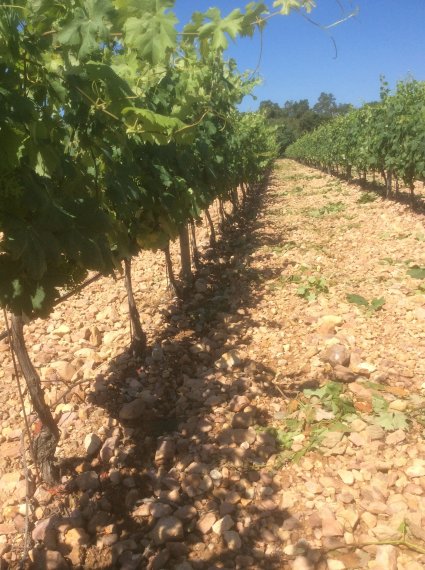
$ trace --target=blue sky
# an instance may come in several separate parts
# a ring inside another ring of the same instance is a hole
[[[399,81],[411,76],[419,80],[425,80],[425,0],[317,0],[317,7],[311,14],[311,18],[324,25],[337,21],[341,18],[341,4],[345,9],[346,15],[358,7],[359,11],[357,16],[333,28],[327,33],[295,13],[288,17],[282,16],[270,19],[263,33],[262,55],[258,70],[264,83],[255,90],[257,102],[250,98],[244,101],[242,109],[256,109],[261,100],[269,99],[280,104],[288,100],[309,99],[313,105],[321,91],[334,93],[338,103],[351,103],[357,106],[379,98],[379,77],[383,73],[392,88]],[[253,39],[241,39],[229,47],[228,55],[237,59],[240,70],[256,69],[261,51],[260,37],[257,33]],[[176,0],[176,14],[182,22],[186,22],[194,10],[204,11],[211,6],[218,6],[225,15],[236,7],[244,7],[245,1],[232,0]],[[337,47],[336,55],[334,45],[328,34],[332,35]]]

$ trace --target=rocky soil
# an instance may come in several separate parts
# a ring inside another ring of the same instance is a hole
[[[149,355],[140,363],[128,356],[129,329],[123,280],[102,279],[57,308],[48,320],[31,323],[26,329],[26,339],[62,433],[58,452],[63,484],[52,490],[38,482],[28,453],[28,489],[24,474],[21,439],[24,427],[7,341],[0,342],[0,568],[18,568],[23,550],[28,496],[30,555],[24,567],[54,570],[66,568],[176,570],[250,569],[337,570],[349,569],[414,570],[425,568],[425,305],[425,288],[420,269],[425,267],[425,218],[405,205],[376,198],[359,187],[289,161],[279,161],[265,189],[249,200],[244,213],[225,228],[215,249],[209,248],[205,229],[199,228],[202,257],[194,284],[181,301],[169,296],[163,256],[146,252],[134,264],[134,281],[139,309],[149,340]],[[31,407],[26,397],[26,410],[32,422]]]

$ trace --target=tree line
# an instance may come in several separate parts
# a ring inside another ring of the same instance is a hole
[[[321,125],[339,116],[345,115],[353,109],[352,104],[342,103],[337,103],[335,96],[331,93],[322,92],[315,103],[312,107],[307,99],[301,99],[297,101],[291,100],[287,100],[282,106],[270,100],[262,101],[259,106],[259,110],[267,120],[268,124],[275,128],[279,149],[280,156],[283,156],[287,147],[294,142],[304,134],[312,131]]]

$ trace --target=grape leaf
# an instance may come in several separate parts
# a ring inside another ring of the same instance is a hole
[[[388,431],[394,431],[398,429],[406,429],[408,426],[407,422],[407,418],[405,414],[401,412],[397,412],[382,411],[375,419],[375,423],[379,425],[383,428]]]
[[[359,295],[355,294],[347,294],[346,298],[348,302],[362,306],[366,306],[367,307],[369,306],[369,302],[363,297]]]
[[[202,40],[209,38],[211,42],[209,47],[213,50],[225,50],[228,46],[228,37],[234,40],[241,30],[244,17],[239,9],[235,9],[227,16],[223,18],[219,9],[217,8],[210,8],[206,13],[206,17],[212,21],[210,21],[202,25],[199,30],[199,38]]]
[[[425,279],[425,268],[416,267],[407,271],[407,274],[413,278],[416,279]]]
[[[165,62],[170,52],[175,49],[177,42],[177,33],[175,27],[178,21],[174,14],[166,11],[166,8],[160,8],[147,19],[146,16],[138,17],[130,17],[126,22],[124,28],[126,45],[135,49],[140,53],[138,54],[154,66]]]

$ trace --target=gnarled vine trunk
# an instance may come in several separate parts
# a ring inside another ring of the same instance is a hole
[[[146,336],[141,326],[140,317],[134,297],[132,285],[131,266],[131,259],[124,259],[125,277],[125,285],[127,294],[131,327],[132,340],[131,341],[130,350],[136,358],[141,358],[145,355],[147,341]]]
[[[199,260],[199,251],[197,246],[195,222],[192,219],[190,222],[191,235],[192,245],[192,251],[194,264],[196,269],[198,270],[200,265]]]
[[[169,241],[164,249],[163,249],[165,257],[165,261],[168,279],[169,283],[169,287],[171,288],[173,294],[179,296],[179,290],[177,282],[175,278],[170,251],[170,246]]]
[[[187,282],[191,281],[192,277],[191,258],[189,233],[187,224],[184,224],[180,230],[179,234],[179,238],[181,258],[181,274],[182,280]]]
[[[49,484],[54,484],[58,482],[59,474],[55,461],[55,453],[60,434],[49,407],[46,403],[44,397],[44,392],[41,385],[40,378],[32,363],[27,350],[23,330],[24,323],[22,315],[12,315],[11,324],[12,344],[28,389],[34,409],[38,416],[40,427],[35,436],[33,446],[34,460],[43,480]]]
[[[209,239],[211,247],[215,245],[216,243],[216,235],[214,225],[210,214],[208,209],[206,209],[205,212],[205,216],[209,226],[210,231],[210,235]]]

